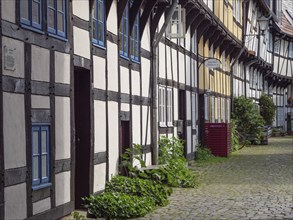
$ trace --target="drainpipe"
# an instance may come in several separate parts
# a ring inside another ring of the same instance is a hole
[[[152,131],[153,131],[151,135],[152,141],[152,148],[153,146],[152,155],[152,163],[156,165],[158,162],[159,151],[157,142],[158,140],[158,124],[157,115],[158,111],[157,100],[157,72],[158,70],[156,66],[157,58],[157,50],[159,43],[163,36],[176,8],[179,2],[179,0],[173,0],[172,3],[170,10],[169,10],[164,23],[160,31],[153,41],[152,46],[152,80],[151,84],[152,88]]]

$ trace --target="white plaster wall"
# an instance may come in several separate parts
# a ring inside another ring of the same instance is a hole
[[[160,66],[158,67],[157,67],[159,71],[158,77],[159,76],[161,78],[165,78],[165,45],[163,43],[159,43],[159,54],[157,54],[157,59],[159,59],[158,65]]]
[[[171,58],[171,54],[170,47],[168,46],[166,46],[166,52],[165,50],[166,54],[166,60],[167,58],[166,63],[167,75],[167,79],[172,79],[172,71],[171,64],[172,66]]]
[[[184,67],[185,69],[184,64],[185,66],[184,55],[182,53],[179,53],[179,82],[186,84],[185,83],[185,71]]]
[[[192,141],[191,143],[192,139],[192,132],[191,128],[193,127],[189,126],[187,128],[187,145],[186,143],[187,149],[187,153],[191,153],[192,151],[192,143],[191,145]]]
[[[55,100],[55,114],[56,140],[55,138],[56,144],[56,155],[55,153],[56,160],[68,158],[70,158],[70,146],[71,142],[70,135],[70,98],[66,97],[56,97]]]
[[[278,73],[278,67],[279,57],[278,56],[274,56],[273,60],[274,58],[274,66],[273,64],[274,70],[273,69],[274,73]]]
[[[20,41],[12,39],[13,38],[2,37],[2,60],[3,64],[2,67],[3,75],[7,75],[15,77],[24,78],[24,43]],[[13,71],[4,69],[4,50],[6,47],[11,49],[15,49],[15,70]],[[8,1],[4,1],[6,5]],[[15,10],[15,6],[13,9]],[[2,9],[3,11],[3,6]]]
[[[174,120],[178,120],[178,90],[177,88],[173,88],[173,94],[174,100],[173,98],[174,106],[173,110],[174,112]]]
[[[286,70],[287,64],[287,59],[281,58],[280,57],[279,63],[280,61],[280,65],[278,74],[285,75],[287,74]]]
[[[118,23],[117,18],[117,1],[113,1],[113,2],[110,9],[107,21],[107,30],[116,35],[118,35],[117,30],[118,30],[117,23]]]
[[[45,199],[44,199],[37,202],[33,203],[33,215],[35,215],[39,213],[41,213],[45,211],[50,209],[51,207],[51,199],[50,197]]]
[[[146,166],[151,165],[152,165],[152,154],[151,153],[147,153],[145,156],[145,160]]]
[[[123,93],[130,94],[129,77],[129,69],[128,69],[124,67],[120,66],[120,75],[121,85],[120,83],[121,89],[121,93]],[[109,79],[111,79],[110,77]]]
[[[49,96],[33,95],[31,95],[31,107],[34,108],[41,108],[43,109],[48,108],[46,109],[50,108],[50,100]]]
[[[118,63],[117,59],[118,55],[117,49],[117,45],[114,44],[109,41],[107,41],[107,48],[108,52],[107,55],[107,59],[112,62],[108,62],[108,80],[109,78],[108,85],[108,90],[114,91],[118,91],[118,68],[117,70]]]
[[[105,71],[106,63],[105,59],[100,57],[94,56],[93,57],[93,73],[94,87],[97,88],[105,90],[106,88],[106,82],[105,75],[106,69]]]
[[[89,32],[74,26],[73,25],[74,47],[74,54],[78,55],[85,58],[90,59],[90,45]]]
[[[65,172],[59,173],[55,175],[55,183],[56,201],[56,206],[58,206],[66,203],[70,201],[70,175],[71,175],[70,171]]]
[[[84,20],[89,21],[89,0],[73,0],[72,2],[73,14]]]
[[[109,119],[109,132],[110,130],[109,134],[109,180],[110,178],[118,173],[118,169],[119,161],[118,162],[119,156],[119,141],[118,143],[119,138],[119,134],[118,117],[118,104],[115,102],[110,102],[108,103]]]
[[[24,95],[19,94],[15,94],[3,92],[3,122],[4,144],[4,165],[5,169],[15,168],[20,167],[26,166],[26,141],[25,122],[24,99]]]
[[[149,21],[148,21],[144,30],[141,41],[141,47],[149,51],[150,51],[150,34]]]
[[[49,50],[36,46],[32,45],[32,56],[31,54],[32,59],[31,75],[32,80],[43,81],[49,82],[50,78],[50,69],[49,71],[50,65],[50,57]]]
[[[106,169],[106,163],[102,163],[104,164],[99,164],[94,166],[94,187],[93,191],[96,192],[100,191],[105,189]]]
[[[147,139],[146,144],[151,144],[151,132],[150,119],[150,115],[151,111],[150,107],[146,106],[142,106],[142,141],[143,145],[145,144],[146,136],[147,134]]]
[[[173,80],[176,81],[178,80],[177,73],[178,73],[177,66],[178,65],[177,62],[177,52],[176,50],[172,48],[172,54],[173,70]]]
[[[147,97],[149,96],[150,77],[150,62],[149,60],[142,57],[141,59],[141,63],[142,75],[141,73],[142,81],[142,96]]]
[[[130,105],[125,103],[121,103],[121,111],[130,111]]]
[[[191,95],[190,91],[186,91],[186,108],[187,112],[186,117],[187,120],[191,120]]]
[[[293,77],[293,61],[291,60],[292,61],[288,60],[288,69],[287,73],[289,77]]]
[[[131,71],[132,77],[132,95],[138,95],[139,97],[140,93],[140,87],[141,85],[140,80],[140,76],[138,71],[131,70],[133,71]]]
[[[186,56],[186,74],[185,72],[186,80],[186,85],[191,85],[191,76],[190,61],[190,57],[188,56]]]
[[[94,120],[95,140],[94,148],[95,153],[100,152],[105,152],[106,150],[106,107],[106,103],[102,101],[99,101],[95,100],[94,103]]]
[[[4,0],[0,2],[2,3],[1,8],[2,19],[5,20],[9,21],[10,22],[15,23],[15,11],[16,13],[15,7],[16,9],[15,4],[15,0]]]
[[[132,105],[132,126],[133,142],[135,144],[139,144],[141,143],[140,132],[141,134],[140,112],[140,106],[138,105]]]
[[[190,50],[191,46],[190,48],[190,41],[191,43],[190,36],[190,28],[189,28],[186,33],[185,38],[185,48],[188,50]]]
[[[65,53],[61,53],[56,51],[55,54],[55,82],[59,83],[70,84],[70,55]]]
[[[4,198],[5,204],[4,202],[5,210],[5,219],[25,219],[27,216],[27,206],[26,183],[21,183],[23,184],[19,184],[8,187],[5,187],[4,192]]]

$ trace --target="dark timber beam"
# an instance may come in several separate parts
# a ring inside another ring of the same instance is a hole
[[[134,25],[134,23],[136,18],[139,13],[139,12],[141,8],[141,7],[146,0],[142,0],[138,1],[134,1],[131,7],[130,6],[129,17],[129,29],[131,33]]]
[[[192,8],[188,14],[186,16],[186,32],[191,25],[197,18],[200,14],[199,12],[201,11],[197,8],[196,7]]]
[[[214,50],[218,50],[216,49],[222,44],[225,39],[226,36],[228,36],[223,33],[221,33],[220,32],[219,37],[214,43]]]
[[[205,17],[204,13],[200,12],[199,13],[199,14],[196,18],[191,25],[190,34],[191,32],[191,38],[194,34],[195,30],[197,30],[197,28],[201,23],[204,19]]]
[[[105,11],[106,9],[105,14],[106,20],[107,20],[109,13],[113,0],[106,0],[105,3]]]
[[[216,30],[216,26],[215,26],[212,24],[211,24],[208,29],[204,35],[204,45],[208,39],[209,40],[210,40],[212,36],[213,36],[217,29]]]
[[[159,21],[164,12],[165,12],[166,8],[164,5],[159,5],[153,18],[152,21],[150,29],[150,36],[151,40],[153,40],[155,35],[156,30],[158,26]]]
[[[209,19],[205,19],[205,21],[204,19],[198,27],[197,30],[197,39],[199,40],[201,37],[202,36],[204,35],[210,26],[211,24],[211,20]]]
[[[145,2],[147,3],[146,4],[145,6],[142,14],[140,18],[140,39],[141,39],[145,28],[149,17],[150,16],[153,9],[157,3],[157,0],[149,0]]]
[[[121,20],[125,9],[127,7],[128,1],[129,0],[119,0],[118,3],[118,15],[117,19],[118,23],[118,27],[120,27]]]

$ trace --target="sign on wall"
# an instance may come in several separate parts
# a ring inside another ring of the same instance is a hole
[[[204,61],[204,64],[206,67],[212,69],[221,67],[220,66],[220,61],[217,59],[208,59]]]
[[[15,66],[15,60],[16,48],[13,48],[8,46],[4,46],[4,69],[14,71],[16,69]]]

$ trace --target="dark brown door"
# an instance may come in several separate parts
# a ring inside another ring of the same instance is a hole
[[[120,150],[121,154],[125,153],[125,151],[126,149],[131,147],[130,144],[130,126],[129,121],[121,121],[120,132]],[[125,175],[127,174],[127,170],[123,167],[120,167],[120,173],[121,175]],[[121,163],[121,159],[120,157],[120,161]]]
[[[204,94],[199,94],[199,101],[198,103],[199,107],[198,105],[199,113],[199,139],[201,144],[204,145],[205,145],[205,138],[204,140],[205,136],[205,101]]]
[[[179,134],[178,135],[180,139],[184,140],[184,155],[187,156],[186,133],[186,94],[185,90],[179,90],[178,99],[178,119],[183,121],[182,126],[182,132]]]
[[[74,76],[75,85],[74,89],[75,93],[75,130],[76,134],[75,139],[76,146],[75,150],[75,208],[82,208],[83,202],[81,198],[89,195],[90,189],[89,185],[90,181],[89,174],[90,176],[90,112],[90,72],[87,70],[79,69],[75,69]]]

